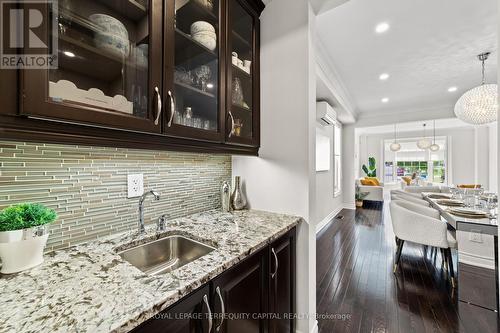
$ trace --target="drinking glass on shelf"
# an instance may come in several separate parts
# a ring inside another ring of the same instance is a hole
[[[205,92],[207,89],[207,83],[210,78],[211,74],[211,72],[210,67],[206,65],[202,65],[195,69],[194,73],[196,77],[196,81],[201,90]]]
[[[195,119],[194,117],[193,126],[196,128],[202,128],[202,119],[198,117],[196,117]]]

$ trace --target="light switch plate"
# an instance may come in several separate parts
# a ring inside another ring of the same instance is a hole
[[[142,196],[144,192],[144,189],[143,174],[129,174],[128,176],[127,174],[128,194],[128,198],[133,198]]]
[[[478,230],[471,230],[469,240],[473,242],[481,243],[483,242],[482,237],[482,235],[480,231]]]

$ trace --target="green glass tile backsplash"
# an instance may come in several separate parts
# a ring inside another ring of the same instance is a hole
[[[35,202],[42,203],[56,210],[59,218],[50,228],[51,233],[47,246],[47,251],[63,248],[100,237],[137,227],[138,213],[138,198],[127,199],[127,174],[136,173],[144,173],[144,190],[154,189],[161,194],[161,201],[147,200],[145,204],[145,223],[153,223],[160,215],[165,214],[173,218],[220,207],[220,186],[223,180],[229,181],[231,177],[231,158],[227,155],[218,155],[139,150],[116,148],[79,146],[0,141],[0,209],[12,204],[22,202]]]

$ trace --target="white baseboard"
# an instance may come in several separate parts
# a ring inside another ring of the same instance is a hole
[[[336,215],[345,207],[341,206],[340,206],[329,214],[321,221],[316,225],[316,234],[318,233],[333,220]]]
[[[343,203],[343,207],[344,209],[348,209],[355,210],[356,208],[355,202],[354,201],[352,202],[345,202]]]
[[[316,319],[314,327],[311,329],[310,333],[318,333],[318,322]]]
[[[491,258],[472,254],[460,251],[459,250],[458,255],[459,262],[467,264],[473,266],[475,266],[494,270],[495,268],[495,263],[494,258]]]

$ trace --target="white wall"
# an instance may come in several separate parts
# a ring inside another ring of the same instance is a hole
[[[317,220],[316,229],[318,231],[328,223],[343,207],[343,201],[342,192],[336,198],[334,195],[334,171],[335,167],[334,158],[334,126],[324,126],[316,122],[316,132],[329,137],[331,142],[330,170],[324,171],[316,172],[316,201],[314,206],[315,208]]]
[[[496,122],[489,125],[489,141],[488,139],[489,145],[489,190],[493,192],[498,192],[498,132],[498,126]]]
[[[316,271],[315,248],[315,213],[312,205],[315,201],[315,93],[315,67],[313,50],[314,16],[308,2],[304,0],[272,0],[261,15],[261,146],[259,157],[233,157],[233,174],[242,176],[245,189],[251,208],[302,216],[307,221],[299,226],[297,245],[297,275],[296,288],[297,292],[296,309],[298,313],[311,314],[309,318],[297,321],[297,330],[304,333],[309,332],[315,328],[316,294],[315,275]]]
[[[487,126],[477,127],[469,127],[436,130],[436,136],[444,136],[448,137],[448,148],[452,158],[449,162],[448,168],[452,171],[448,180],[450,184],[464,184],[479,183],[486,187],[490,184],[489,178],[490,174],[489,169],[489,129]],[[372,156],[376,158],[378,175],[381,176],[383,171],[383,142],[384,140],[393,138],[393,133],[387,133],[383,134],[360,135],[359,155],[360,157],[357,167],[359,174],[363,175],[361,168],[362,165],[367,163],[368,157]],[[421,131],[407,132],[397,134],[400,139],[409,138],[417,138],[421,135]]]
[[[359,137],[355,135],[355,124],[350,125],[343,126],[342,139],[342,153],[343,151],[342,160],[343,176],[342,178],[343,200],[345,207],[353,209],[355,208],[355,202],[354,198],[355,190],[355,178],[358,176],[357,171],[357,165],[359,165],[359,154],[358,150],[359,144]]]

